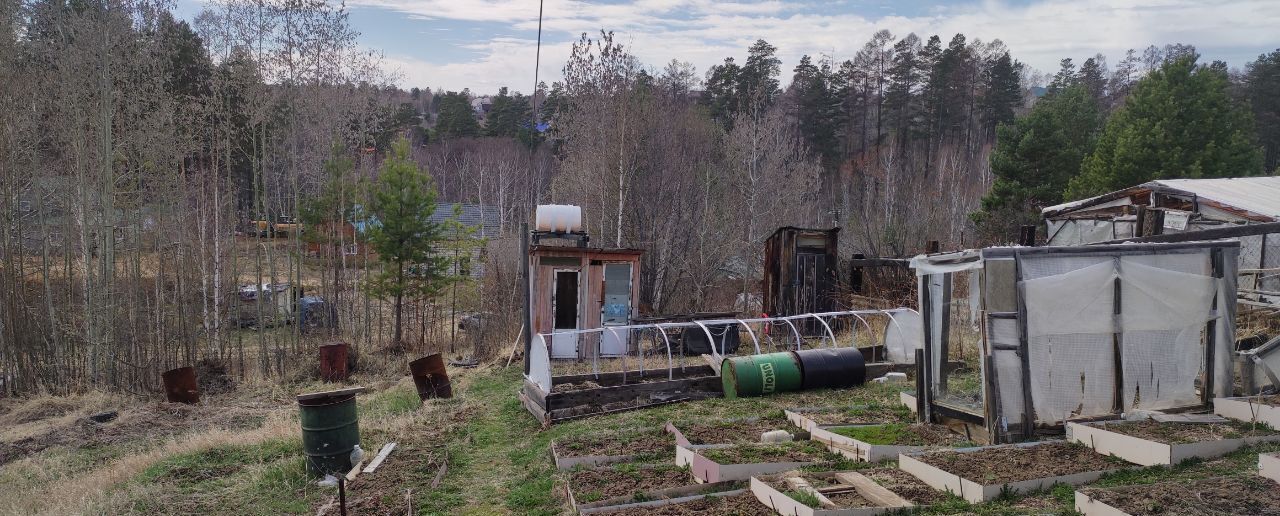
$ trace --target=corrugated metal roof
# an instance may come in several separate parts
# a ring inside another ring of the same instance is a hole
[[[1280,176],[1208,179],[1172,179],[1156,180],[1148,183],[1143,186],[1160,186],[1194,194],[1198,197],[1273,218],[1280,218]]]
[[[1194,195],[1199,198],[1271,218],[1280,219],[1280,176],[1204,179],[1165,179],[1152,181],[1139,186],[1086,199],[1078,200],[1044,208],[1041,213],[1047,216],[1089,207],[1120,197],[1116,194],[1135,191],[1140,189],[1160,188]]]
[[[458,219],[462,224],[476,228],[475,236],[483,238],[491,238],[499,236],[500,230],[500,216],[499,207],[492,205],[480,205],[464,203],[439,203],[430,218],[431,222],[440,223],[453,217],[455,204],[461,206],[461,211]]]

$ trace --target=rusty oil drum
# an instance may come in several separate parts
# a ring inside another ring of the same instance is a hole
[[[322,380],[330,382],[346,380],[348,373],[348,345],[345,343],[335,343],[319,347],[320,376]]]
[[[161,373],[167,401],[177,403],[194,404],[198,403],[200,398],[196,373],[194,367],[181,367]]]
[[[437,353],[410,362],[410,371],[420,399],[425,400],[429,398],[452,398],[452,390],[443,358],[441,354]]]

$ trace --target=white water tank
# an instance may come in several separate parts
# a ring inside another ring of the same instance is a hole
[[[582,207],[570,205],[540,205],[536,207],[535,230],[540,231],[564,233],[581,231],[582,225]]]

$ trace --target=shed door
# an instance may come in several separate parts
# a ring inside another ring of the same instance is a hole
[[[577,350],[579,334],[558,334],[559,330],[579,330],[579,270],[555,270],[554,275],[554,286],[552,294],[553,320],[553,327],[552,358],[576,358],[578,354]]]
[[[603,301],[601,311],[601,320],[602,326],[619,326],[628,324],[631,312],[632,286],[632,271],[630,263],[605,263],[604,270]],[[620,356],[626,353],[628,341],[628,335],[626,331],[612,332],[605,330],[601,338],[601,355],[606,356]]]
[[[795,288],[793,292],[795,302],[791,315],[821,312],[825,311],[820,300],[825,294],[825,287],[826,255],[815,253],[797,253],[796,258]],[[808,335],[824,334],[821,325],[811,319],[806,319],[801,323],[803,327],[801,331]]]

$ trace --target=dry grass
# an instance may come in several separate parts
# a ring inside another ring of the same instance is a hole
[[[82,394],[67,396],[55,396],[44,394],[19,399],[5,400],[2,406],[4,411],[0,418],[0,442],[10,442],[44,434],[54,428],[67,426],[84,417],[118,406],[125,400],[121,395],[92,391]]]
[[[134,496],[133,490],[147,488],[145,486],[124,485],[150,466],[168,457],[208,449],[216,446],[233,444],[240,445],[260,443],[273,438],[295,437],[297,433],[296,424],[287,417],[276,417],[268,420],[262,427],[246,431],[238,431],[218,429],[174,438],[150,450],[129,453],[99,468],[53,481],[21,496],[6,497],[0,501],[0,514],[98,514],[105,505]],[[60,466],[41,455],[18,461],[9,467],[32,472],[44,472]]]

